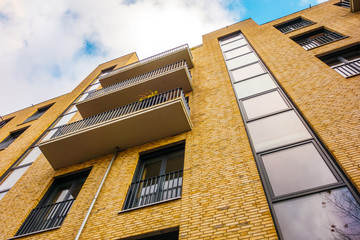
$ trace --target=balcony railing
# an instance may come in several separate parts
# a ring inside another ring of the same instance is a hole
[[[276,27],[277,29],[283,33],[288,33],[305,27],[313,24],[314,23],[303,19],[298,19],[296,22],[292,23],[284,24],[280,26]]]
[[[348,77],[353,76],[359,74],[360,74],[360,59],[350,62],[337,66],[336,66],[332,68],[337,71],[340,74],[345,77]]]
[[[133,67],[153,60],[158,59],[162,57],[173,53],[183,49],[187,49],[189,48],[188,44],[185,44],[177,47],[163,52],[149,57],[138,61],[128,65],[122,67],[111,71],[110,70],[109,74],[112,73],[125,70]],[[190,51],[190,56],[192,57],[191,53]]]
[[[340,0],[339,2],[335,4],[335,5],[350,9],[350,0]]]
[[[87,128],[106,121],[124,116],[131,113],[163,103],[180,97],[183,98],[187,112],[190,114],[190,109],[182,89],[179,88],[177,89],[162,93],[153,97],[146,99],[142,101],[134,102],[130,104],[99,114],[65,125],[61,126],[57,131],[51,138],[52,139],[80,130]]]
[[[180,197],[182,193],[182,189],[183,169],[178,171],[172,172],[167,174],[143,180],[132,183],[129,187],[127,196],[125,201],[124,210],[142,206],[179,197]]]
[[[61,226],[71,207],[75,199],[64,201],[49,205],[37,207],[33,209],[27,218],[18,231],[15,236],[25,235],[26,234],[45,230]]]
[[[187,66],[186,61],[181,61],[155,70],[135,77],[125,80],[96,91],[90,93],[86,98],[87,99],[91,99],[97,97],[116,91],[121,88],[135,84],[139,83],[146,80],[163,74],[170,71],[173,71],[179,68],[185,68],[190,77],[191,77],[190,71],[189,71]]]
[[[336,41],[345,37],[340,34],[339,34],[332,32],[327,32],[321,36],[313,38],[309,40],[303,41],[297,41],[300,46],[307,50],[315,48],[326,44],[331,42]]]

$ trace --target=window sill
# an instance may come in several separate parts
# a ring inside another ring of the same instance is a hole
[[[169,199],[156,202],[149,204],[144,205],[137,207],[132,208],[119,211],[118,214],[119,214],[135,210],[147,207],[156,205],[176,200],[181,199],[181,196],[179,197]]]
[[[17,239],[19,238],[28,236],[40,233],[49,231],[57,229],[61,227],[62,226],[57,226],[59,227],[55,227],[47,229],[46,229],[39,231],[29,233],[17,236],[11,237],[13,238],[8,238],[8,240]]]

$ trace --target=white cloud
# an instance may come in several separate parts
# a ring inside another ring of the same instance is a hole
[[[238,1],[204,0],[123,0],[93,1],[49,0],[45,1],[37,0],[2,0],[0,4],[0,70],[2,74],[0,81],[0,116],[60,95],[70,91],[100,63],[134,51],[138,53],[140,59],[186,43],[193,47],[201,43],[201,35],[232,23],[241,17],[242,12]],[[96,51],[85,53],[85,42],[96,45]],[[237,9],[229,8],[230,4],[237,5]]]

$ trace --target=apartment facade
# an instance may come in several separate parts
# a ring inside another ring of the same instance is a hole
[[[132,53],[99,65],[72,92],[2,117],[0,133],[0,236],[4,239],[360,239],[360,170],[359,143],[360,31],[356,31],[360,26],[359,2],[332,0],[259,26],[250,19],[228,26],[203,36],[203,44],[192,48],[183,45],[142,60]]]

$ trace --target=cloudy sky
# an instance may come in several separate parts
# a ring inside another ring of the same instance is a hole
[[[135,51],[141,59],[186,43],[191,47],[201,44],[201,36],[207,33],[250,17],[260,24],[264,23],[319,3],[325,0],[102,0],[0,0],[0,117],[7,114],[69,92],[78,84],[99,64],[126,54]]]

